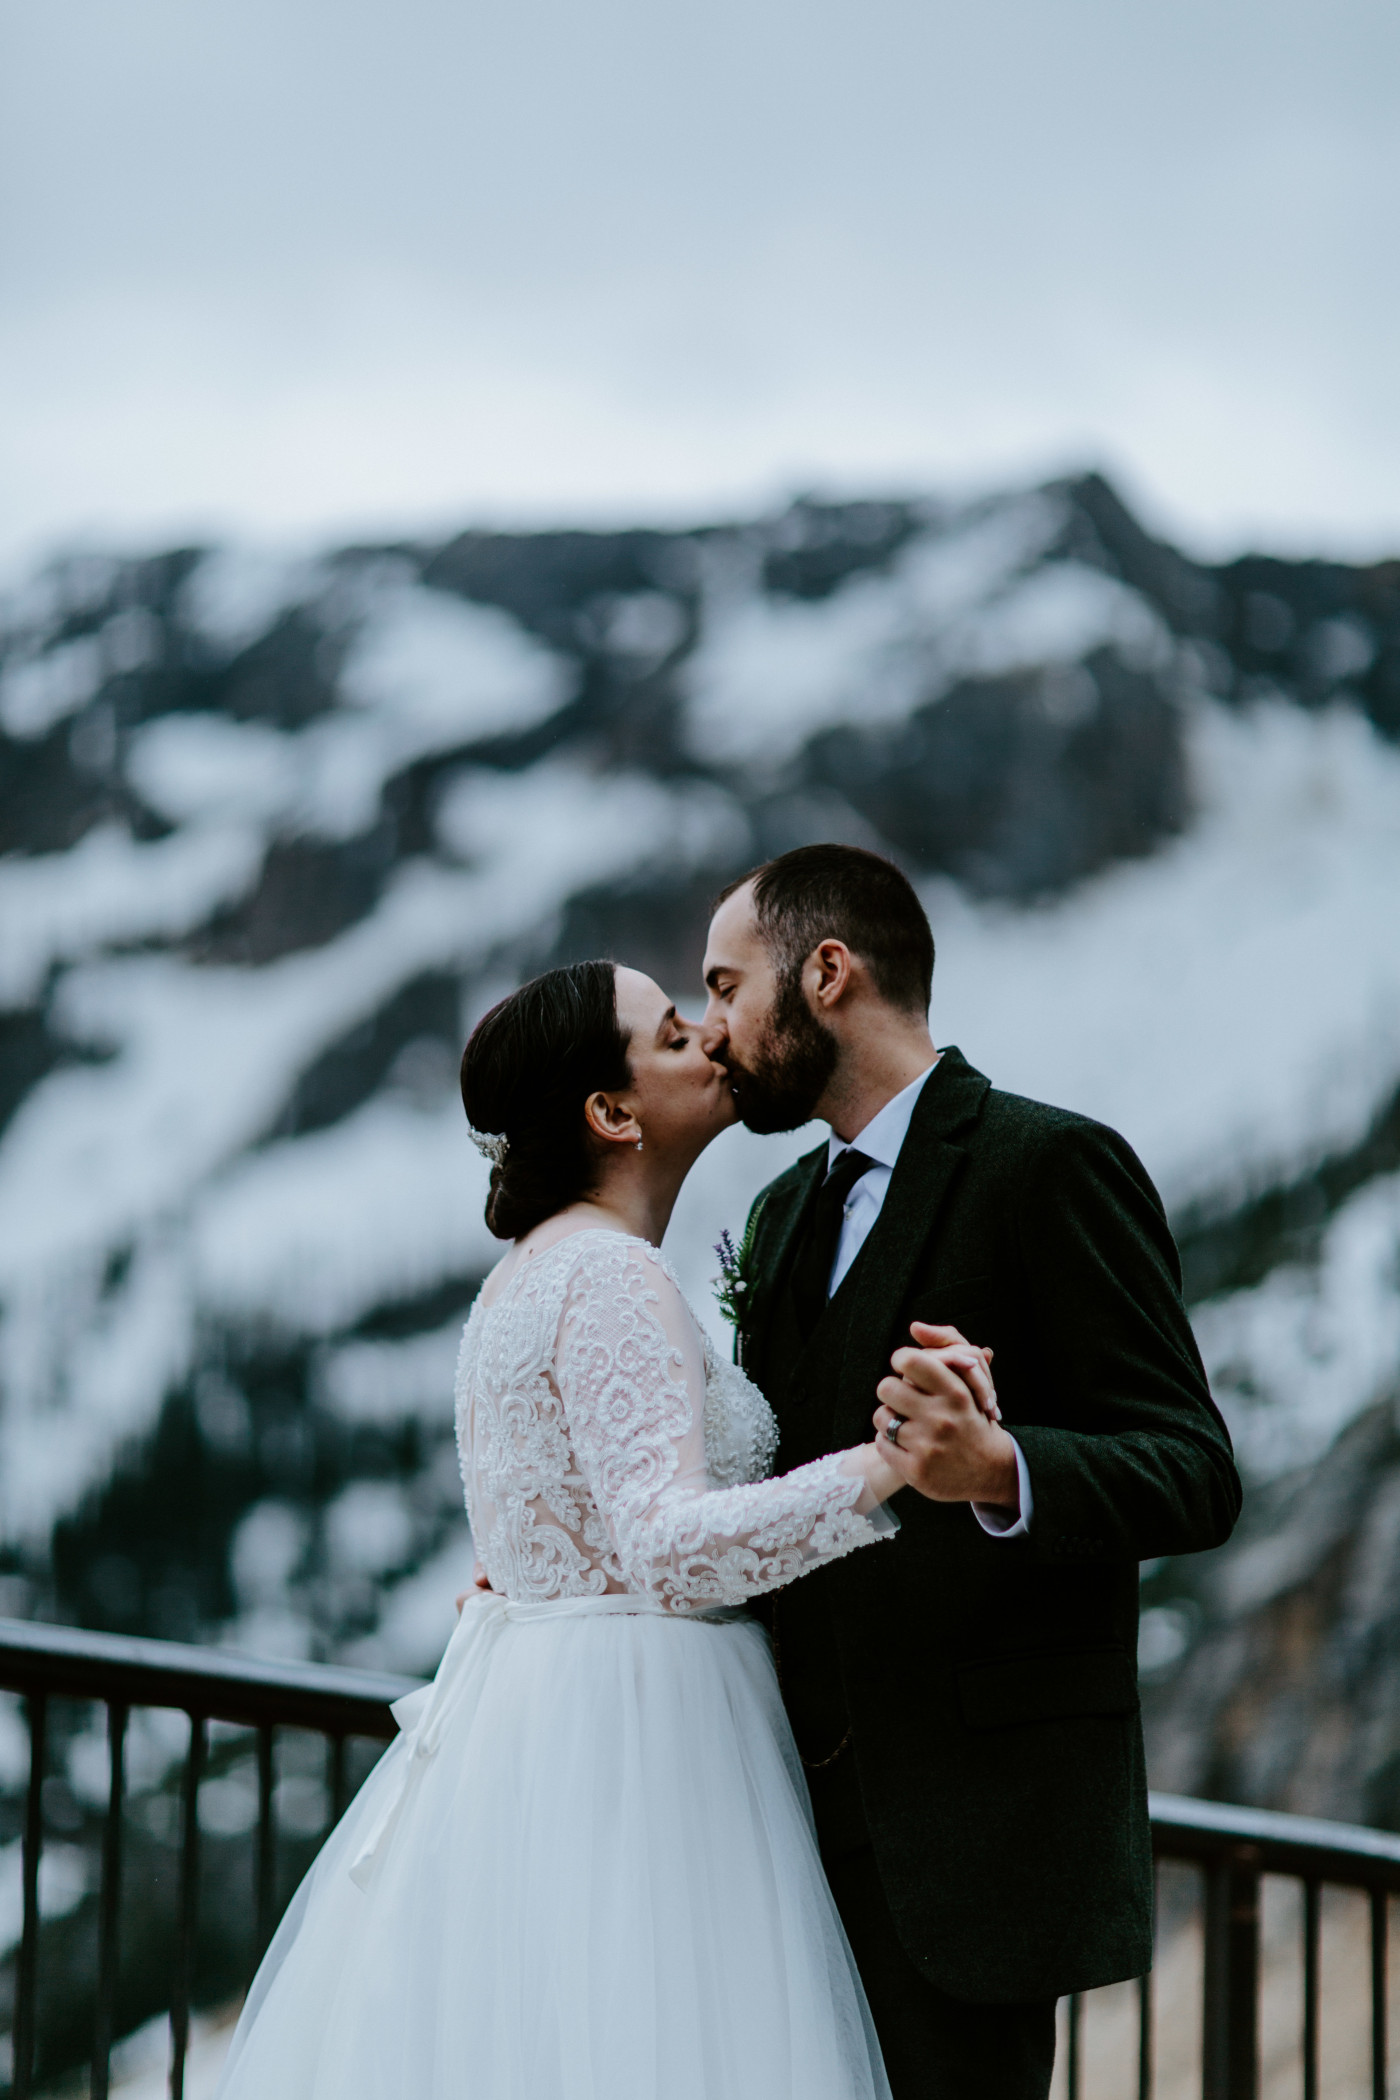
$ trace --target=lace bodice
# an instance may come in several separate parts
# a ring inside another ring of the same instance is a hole
[[[489,1305],[477,1299],[464,1330],[457,1373],[457,1437],[467,1506],[479,1558],[496,1592],[518,1600],[640,1592],[672,1612],[732,1604],[775,1588],[896,1528],[883,1509],[858,1513],[866,1485],[837,1452],[778,1478],[767,1478],[778,1443],[774,1417],[758,1389],[709,1345],[664,1261],[646,1242],[598,1228],[569,1236],[522,1263]]]

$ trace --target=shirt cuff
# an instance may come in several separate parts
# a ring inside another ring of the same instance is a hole
[[[991,1536],[1006,1539],[1027,1536],[1033,1515],[1033,1498],[1028,1466],[1019,1443],[1012,1437],[1018,1476],[1018,1513],[1014,1518],[1003,1508],[973,1502],[971,1508],[981,1528]]]

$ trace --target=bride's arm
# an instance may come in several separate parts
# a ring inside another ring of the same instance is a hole
[[[576,1456],[604,1519],[628,1586],[651,1593],[673,1611],[740,1603],[896,1530],[882,1504],[902,1483],[873,1442],[828,1456],[775,1478],[721,1491],[707,1487],[703,1434],[704,1372],[701,1343],[686,1305],[660,1263],[635,1241],[590,1235],[572,1277],[559,1329],[555,1371]]]

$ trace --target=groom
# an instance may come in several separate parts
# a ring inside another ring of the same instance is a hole
[[[935,947],[914,889],[888,861],[854,848],[820,844],[782,855],[724,893],[709,930],[705,1048],[729,1067],[741,1117],[754,1131],[786,1131],[819,1116],[833,1135],[766,1188],[757,1203],[742,1335],[743,1362],[776,1410],[784,1470],[867,1437],[873,1410],[888,1454],[915,1493],[897,1496],[898,1539],[812,1574],[775,1598],[771,1625],[785,1700],[807,1771],[825,1866],[866,1986],[896,2100],[1046,2100],[1053,2065],[1056,1998],[1143,1973],[1151,1964],[1153,1874],[1135,1674],[1138,1561],[1222,1543],[1240,1508],[1240,1484],[1182,1304],[1177,1256],[1157,1193],[1126,1142],[1086,1118],[998,1091],[953,1048],[937,1052],[926,1027]],[[984,1374],[965,1344],[990,1348],[1000,1424],[973,1403]]]

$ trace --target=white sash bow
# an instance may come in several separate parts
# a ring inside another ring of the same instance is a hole
[[[479,1694],[498,1641],[508,1624],[611,1614],[660,1616],[679,1624],[698,1619],[729,1621],[746,1617],[742,1609],[720,1608],[698,1613],[670,1614],[653,1597],[622,1593],[532,1601],[511,1601],[491,1591],[477,1591],[468,1597],[433,1680],[395,1701],[390,1709],[402,1733],[397,1785],[389,1787],[349,1869],[351,1879],[364,1890],[370,1887],[413,1791],[439,1748],[448,1725],[469,1694]]]

